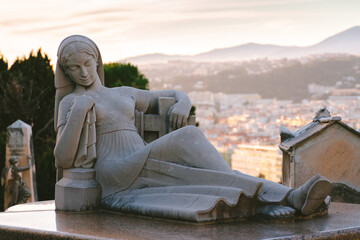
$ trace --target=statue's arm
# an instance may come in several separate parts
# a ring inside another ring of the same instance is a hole
[[[189,98],[188,97],[184,92],[175,90],[165,90],[163,91],[149,91],[150,99],[149,106],[147,110],[147,113],[155,113],[157,110],[157,102],[159,97],[171,97],[175,98],[176,103],[181,105],[185,108],[188,108],[189,112],[191,108],[191,103]]]
[[[27,166],[23,166],[25,167],[17,167],[17,170],[20,171],[24,171],[29,169],[31,167]]]
[[[158,111],[158,105],[157,107],[159,97],[171,97],[175,98],[176,103],[170,108],[169,113],[169,121],[171,128],[176,129],[185,126],[190,112],[191,107],[191,103],[189,98],[184,92],[180,91],[173,90],[155,91],[142,90],[130,87],[122,87],[118,88],[126,92],[130,95],[135,99],[135,109],[142,112],[152,114],[156,114]]]
[[[83,95],[82,96],[76,97],[73,104],[70,109],[69,115],[65,124],[59,126],[58,128],[57,139],[54,151],[54,155],[56,160],[57,166],[64,168],[68,168],[72,167],[77,150],[79,142],[82,129],[87,112],[95,105],[94,100],[90,97]],[[60,119],[67,115],[67,111],[63,110],[67,108],[62,107],[60,102],[59,113],[59,117]]]
[[[31,156],[30,155],[26,156],[28,157],[28,165],[26,166],[21,167],[17,167],[17,170],[20,171],[24,171],[30,169],[31,165]]]
[[[150,99],[149,106],[147,112],[148,112],[152,113],[157,111],[158,105],[157,107],[158,98],[161,97],[171,97],[175,98],[176,103],[170,108],[169,113],[169,122],[170,126],[174,129],[180,128],[184,126],[186,126],[191,107],[191,103],[189,98],[185,93],[181,91],[171,90],[165,90],[163,91],[150,91]]]

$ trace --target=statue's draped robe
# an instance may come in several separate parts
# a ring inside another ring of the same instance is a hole
[[[133,93],[131,88],[121,87],[116,90],[120,99],[119,103],[123,106],[120,112],[104,113],[96,122],[96,150],[97,160],[95,164],[96,178],[102,187],[102,208],[124,212],[151,216],[194,221],[208,221],[226,218],[247,217],[251,216],[257,204],[261,201],[271,203],[282,203],[290,189],[282,185],[253,177],[232,170],[221,157],[214,147],[208,142],[200,130],[192,126],[185,127],[168,134],[148,144],[143,141],[134,125],[134,110],[146,112],[150,97],[147,91],[140,95]],[[60,105],[60,111],[64,111],[59,116],[59,123],[66,124],[66,113],[70,111],[73,99],[69,97],[64,99]]]

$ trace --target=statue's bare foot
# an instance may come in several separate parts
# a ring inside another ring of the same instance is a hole
[[[319,207],[323,205],[328,196],[331,192],[332,188],[332,185],[326,178],[319,175],[316,175],[309,180],[304,184],[298,188],[294,190],[288,195],[287,200],[290,206],[293,206],[295,209],[300,211],[304,215],[308,215],[314,213]]]
[[[284,218],[288,218],[294,215],[295,213],[295,209],[292,208],[287,206],[279,205],[261,205],[257,207],[255,211],[256,216],[268,218],[280,219]]]

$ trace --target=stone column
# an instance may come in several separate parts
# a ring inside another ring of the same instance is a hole
[[[28,170],[20,171],[19,174],[21,177],[22,182],[25,182],[31,194],[30,199],[29,197],[28,202],[33,202],[37,201],[37,189],[36,180],[35,163],[33,146],[32,135],[32,127],[19,119],[7,128],[6,153],[5,167],[10,167],[9,161],[10,157],[16,156],[18,161],[17,167],[21,168],[28,166],[30,157],[30,167]],[[11,198],[8,191],[5,191],[4,196],[4,209],[7,208]]]
[[[99,207],[101,195],[101,188],[95,179],[95,170],[92,168],[88,169],[82,168],[72,168],[68,169],[63,169],[63,178],[56,183],[55,190],[55,202],[56,210],[65,211],[78,211],[76,212],[88,211],[96,209]]]

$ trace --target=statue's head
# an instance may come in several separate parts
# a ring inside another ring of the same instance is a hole
[[[103,67],[100,53],[95,43],[90,39],[84,36],[80,35],[73,35],[64,39],[61,43],[58,50],[58,62],[56,72],[59,73],[55,78],[55,84],[57,89],[65,86],[72,85],[73,88],[78,82],[73,78],[75,70],[82,70],[81,68],[75,69],[77,65],[81,64],[89,70],[90,68],[96,72],[97,72],[99,76],[102,83],[104,82],[103,71]],[[83,76],[87,74],[83,74]]]
[[[86,69],[91,69],[92,70],[91,74],[99,77],[101,83],[104,84],[104,71],[103,64],[100,52],[96,44],[90,39],[81,35],[73,35],[64,39],[60,44],[57,55],[58,57],[55,72],[55,87],[56,89],[54,118],[55,130],[57,129],[57,117],[59,104],[63,97],[72,92],[77,84],[84,84],[86,87],[89,83],[89,79],[94,79],[87,75],[87,71],[81,73],[81,69],[77,67],[82,64]],[[92,66],[86,66],[86,64],[90,64]]]
[[[74,35],[67,38],[60,44],[58,52],[58,60],[60,64],[63,69],[66,69],[66,65],[72,55],[80,53],[85,53],[93,57],[93,58],[96,62],[98,58],[98,54],[99,54],[95,45],[91,40],[83,36],[78,35]]]
[[[10,166],[11,165],[16,165],[18,162],[18,157],[16,156],[11,156],[9,159]]]
[[[58,60],[62,69],[65,73],[68,78],[75,84],[87,87],[91,85],[95,81],[99,78],[97,73],[98,59],[98,53],[94,44],[87,39],[87,38],[77,36],[73,37],[70,37],[70,39],[64,43],[60,45],[59,51],[59,55]]]

